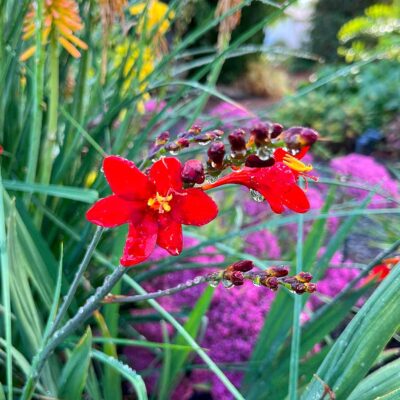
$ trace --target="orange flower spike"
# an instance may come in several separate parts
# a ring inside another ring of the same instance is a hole
[[[73,57],[78,58],[81,54],[76,47],[85,50],[89,49],[87,44],[73,34],[78,31],[84,28],[79,14],[79,10],[75,0],[46,0],[44,6],[44,15],[42,40],[44,45],[47,43],[50,33],[54,30],[57,34],[57,40]],[[25,17],[22,38],[25,41],[33,37],[36,29],[35,18],[35,12],[32,3],[29,10]],[[20,61],[25,61],[34,54],[35,48],[34,46],[26,50],[20,57]]]

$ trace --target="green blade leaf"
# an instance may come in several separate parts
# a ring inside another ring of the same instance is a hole
[[[373,400],[395,393],[400,394],[400,359],[398,359],[380,368],[376,371],[369,375],[362,381],[360,383],[351,394],[347,400]]]
[[[139,400],[147,400],[147,394],[146,387],[142,378],[142,377],[129,367],[117,359],[110,357],[105,354],[101,352],[93,349],[91,353],[91,357],[113,368],[117,371],[126,379],[132,384],[135,390]]]
[[[210,306],[214,291],[212,287],[208,286],[204,291],[202,295],[196,303],[188,318],[188,319],[184,325],[184,329],[195,339],[201,326],[203,316],[204,316]],[[168,389],[165,393],[170,393],[184,370],[184,366],[191,352],[189,351],[171,351],[171,363]],[[173,343],[177,345],[183,345],[187,342],[182,335],[179,333]]]
[[[332,389],[338,398],[347,398],[357,385],[367,373],[400,324],[400,315],[398,311],[400,275],[400,268],[398,264],[383,282],[378,287],[337,340],[317,372],[316,375]],[[303,395],[301,399],[319,398],[324,392],[323,386],[318,378],[314,378],[309,385]]]
[[[58,185],[30,183],[19,181],[14,181],[6,180],[3,182],[5,188],[12,191],[19,191],[31,193],[37,193],[78,201],[87,203],[91,203],[95,202],[98,198],[98,192],[94,190],[88,189],[84,189],[76,187],[71,187]]]
[[[92,333],[89,327],[73,350],[64,368],[63,368],[59,382],[58,391],[58,396],[63,400],[75,400],[81,398],[83,390],[85,386],[87,378],[90,359],[90,354],[92,343]]]

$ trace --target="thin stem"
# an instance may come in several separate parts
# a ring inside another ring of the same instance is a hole
[[[290,362],[289,383],[289,400],[298,400],[297,392],[299,372],[300,345],[301,333],[300,318],[302,306],[302,299],[298,296],[294,296],[293,317],[293,321]],[[297,238],[296,274],[298,274],[302,271],[303,257],[303,235],[304,219],[302,214],[298,214],[298,233]]]
[[[98,287],[95,292],[78,311],[76,315],[72,318],[61,328],[55,332],[45,347],[36,355],[32,364],[30,375],[25,384],[21,398],[21,400],[30,400],[41,372],[48,358],[58,345],[64,341],[67,337],[84,323],[101,304],[102,299],[107,295],[118,281],[119,281],[126,271],[125,267],[119,266],[109,275],[105,279],[102,286]]]
[[[36,28],[35,42],[36,46],[34,62],[33,94],[32,119],[30,137],[30,144],[26,182],[31,183],[35,181],[39,154],[41,136],[42,120],[43,84],[44,86],[44,71],[45,55],[42,43],[43,22],[44,0],[35,0],[36,10],[35,22]],[[27,195],[26,200],[29,201],[30,195]]]
[[[171,295],[176,293],[213,280],[213,281],[218,282],[222,279],[222,274],[209,274],[205,276],[200,276],[193,279],[177,285],[177,286],[163,290],[160,290],[156,292],[148,293],[140,295],[125,296],[109,295],[104,299],[104,303],[129,303],[149,300]]]
[[[66,296],[65,295],[64,301],[61,306],[52,325],[52,327],[47,337],[51,337],[58,327],[60,323],[65,315],[73,299],[82,277],[90,261],[105,228],[97,227],[96,231],[93,237],[91,242],[88,247],[81,263],[77,271]]]
[[[59,63],[58,50],[57,33],[54,29],[50,35],[50,67],[49,90],[49,112],[47,133],[43,145],[41,157],[41,165],[39,173],[39,179],[42,184],[48,184],[50,181],[53,162],[53,150],[56,143],[57,128],[58,122],[59,87]],[[37,226],[40,226],[42,221],[43,215],[40,211],[38,211],[35,218]],[[46,202],[46,195],[41,195],[41,200],[43,204]]]

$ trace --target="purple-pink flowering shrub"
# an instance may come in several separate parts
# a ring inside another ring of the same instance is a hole
[[[217,287],[207,315],[207,328],[200,344],[207,349],[213,360],[218,363],[235,363],[246,362],[249,358],[258,334],[262,327],[267,312],[274,297],[274,293],[254,287],[247,281],[243,286],[233,288],[229,290],[221,286]],[[192,279],[196,276],[215,270],[212,265],[223,262],[223,258],[212,246],[202,250],[209,255],[201,255],[189,258],[191,262],[197,262],[208,267],[194,270],[187,270],[169,273],[155,279],[143,286],[147,289],[152,291],[174,286],[188,279]],[[189,376],[183,378],[171,398],[180,400],[189,399],[198,384],[209,386],[214,399],[231,399],[231,395],[215,375],[207,371],[196,369],[191,372]],[[280,258],[280,250],[277,238],[268,231],[264,230],[250,234],[246,240],[246,248],[250,254],[265,258]],[[161,298],[158,302],[169,311],[173,312],[185,309],[191,309],[203,292],[204,287],[198,286],[186,291],[180,292],[174,295]],[[125,353],[135,369],[140,370],[146,369],[155,359],[154,355],[146,349],[126,348]],[[159,323],[152,323],[135,324],[136,329],[149,340],[162,341]],[[226,373],[233,383],[239,387],[243,372],[235,371]],[[152,376],[146,379],[146,383],[150,391],[154,389],[157,377]],[[185,246],[196,245],[195,239],[185,238]],[[158,250],[156,257],[163,257],[164,250]],[[195,363],[202,363],[197,358]],[[143,315],[148,311],[142,310]],[[171,336],[174,331],[170,328]],[[137,309],[134,314],[138,315]]]
[[[330,267],[326,271],[322,279],[318,280],[318,293],[331,298],[336,296],[346,287],[348,283],[355,279],[360,273],[359,269],[352,267],[351,262],[347,261],[343,261],[343,256],[341,252],[336,252],[333,257],[330,263]],[[319,307],[322,303],[318,296],[310,296],[310,304],[312,311]],[[325,248],[321,248],[319,254],[323,255]]]
[[[374,158],[368,156],[357,154],[350,154],[345,156],[336,158],[331,161],[331,167],[334,172],[353,183],[360,184],[372,190],[375,186],[387,196],[395,199],[399,199],[399,192],[397,183],[390,175],[385,167],[377,162]],[[362,200],[368,196],[368,192],[364,190],[355,188],[344,188],[344,193],[353,199]],[[385,207],[392,206],[392,202],[384,197],[376,193],[371,202],[370,207]]]

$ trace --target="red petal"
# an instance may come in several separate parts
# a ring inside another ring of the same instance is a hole
[[[163,196],[167,195],[171,188],[175,190],[180,190],[182,186],[181,174],[182,166],[180,162],[177,158],[167,157],[168,158],[163,158],[153,164],[149,173],[150,179],[154,184],[158,193]]]
[[[308,199],[304,191],[298,186],[294,184],[290,186],[291,187],[281,194],[283,204],[293,211],[300,213],[304,213],[310,210],[310,204]]]
[[[127,201],[116,195],[113,195],[99,200],[87,211],[86,218],[91,222],[102,227],[111,228],[130,222],[134,222],[138,221],[143,217],[143,213],[146,205],[144,202],[139,202]]]
[[[194,188],[185,190],[180,193],[175,194],[171,203],[172,211],[174,218],[175,219],[183,224],[200,226],[208,223],[217,217],[218,212],[218,208],[216,204],[203,190]]]
[[[182,249],[183,242],[182,235],[182,228],[181,223],[175,221],[168,215],[160,214],[158,221],[159,225],[157,244],[161,247],[168,251],[172,255],[177,255],[181,253]]]
[[[113,192],[114,193],[127,200],[131,200],[148,199],[151,195],[151,186],[148,177],[139,170],[133,162],[118,156],[109,156],[104,159],[103,164],[104,173],[109,184]]]
[[[121,265],[126,266],[133,266],[147,259],[153,251],[155,247],[157,239],[158,224],[153,215],[147,214],[141,222],[137,224],[130,224],[127,238],[123,254],[120,260]]]
[[[269,204],[273,212],[280,214],[284,212],[284,207],[282,203],[282,200],[279,194],[275,193],[274,192],[267,189],[261,192],[265,199]]]

